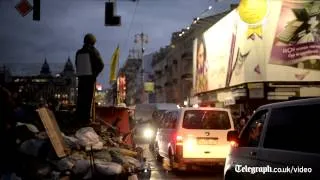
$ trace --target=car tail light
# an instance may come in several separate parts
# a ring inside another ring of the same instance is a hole
[[[235,141],[230,141],[230,144],[232,148],[238,147],[238,143]]]
[[[176,155],[175,157],[177,162],[180,162],[180,160],[183,156],[183,147],[184,149],[183,145],[184,147],[183,142],[183,136],[178,135],[174,138],[176,138]]]
[[[179,135],[177,135],[176,138],[176,145],[183,145],[183,137]]]

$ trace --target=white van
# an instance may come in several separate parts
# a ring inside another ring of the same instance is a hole
[[[225,160],[231,147],[230,143],[227,140],[227,133],[232,130],[234,130],[234,126],[231,114],[229,110],[221,108],[204,108],[184,108],[166,112],[161,122],[161,125],[157,132],[155,146],[156,155],[158,159],[165,158],[169,161],[170,169],[186,169],[190,165],[224,165]]]
[[[168,110],[177,110],[178,108],[179,107],[175,104],[169,103],[155,103],[151,104],[137,104],[135,108],[134,117],[134,118],[136,122],[136,128],[135,138],[138,139],[145,138],[152,139],[155,135],[157,128],[158,127],[154,127],[154,124],[150,124],[158,120],[162,115],[162,114]]]

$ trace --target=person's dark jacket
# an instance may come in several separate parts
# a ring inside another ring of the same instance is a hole
[[[90,58],[92,70],[93,75],[96,77],[101,73],[104,67],[104,64],[99,52],[94,46],[87,44],[85,44],[81,49],[77,51],[76,56],[76,60],[75,62],[77,66],[77,58],[78,54],[83,54],[88,53],[90,56]]]
[[[6,89],[0,86],[0,140],[1,144],[0,153],[0,173],[12,171],[15,164],[14,161],[16,154],[16,141],[15,126],[16,124],[14,116],[14,109],[15,105],[10,92]]]

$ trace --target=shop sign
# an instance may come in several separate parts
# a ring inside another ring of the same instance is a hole
[[[237,103],[236,102],[234,98],[229,98],[231,99],[227,99],[223,102],[225,106],[233,105]]]
[[[264,98],[264,89],[258,88],[254,88],[256,89],[249,89],[249,98]]]
[[[235,97],[243,97],[247,96],[247,94],[246,89],[234,89],[236,90],[232,90],[232,96]]]
[[[248,89],[257,89],[260,88],[258,89],[264,88],[264,84],[262,83],[249,83],[248,85]]]
[[[223,102],[225,106],[232,105],[236,103],[235,98],[236,97],[234,97],[232,92],[221,92],[217,94],[217,98],[219,102]]]
[[[314,97],[318,96],[319,98],[320,94],[320,87],[302,87],[300,90],[300,96],[303,97]]]
[[[147,92],[154,92],[154,88],[155,90],[154,85],[155,87],[154,83],[155,82],[145,82],[144,85],[144,90]]]

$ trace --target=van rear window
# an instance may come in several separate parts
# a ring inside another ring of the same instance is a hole
[[[222,130],[226,130],[231,128],[230,120],[227,112],[226,111],[208,110],[186,110],[184,114],[183,124],[183,128],[188,129],[209,129]]]

